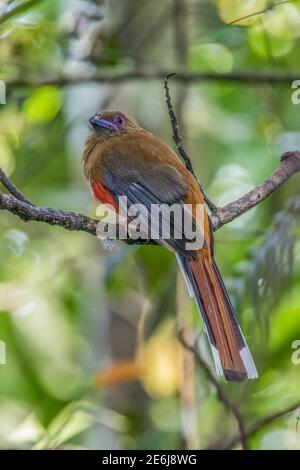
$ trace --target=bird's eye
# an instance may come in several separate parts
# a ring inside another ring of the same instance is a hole
[[[117,114],[116,116],[115,114],[114,121],[117,125],[123,125],[125,124],[125,120],[121,115]]]

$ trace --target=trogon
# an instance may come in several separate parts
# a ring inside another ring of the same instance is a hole
[[[152,205],[158,204],[164,207],[176,204],[182,207],[182,214],[194,221],[194,227],[201,227],[203,242],[199,249],[191,248],[184,232],[178,237],[179,226],[174,219],[170,219],[172,227],[166,238],[160,231],[154,241],[174,252],[184,277],[190,295],[194,297],[200,313],[210,346],[217,373],[224,376],[228,381],[240,381],[257,377],[257,372],[251,355],[233,309],[231,302],[213,255],[213,238],[209,217],[205,209],[202,213],[202,220],[198,225],[196,206],[204,206],[204,198],[199,185],[194,176],[189,172],[173,150],[166,143],[137,125],[120,111],[102,111],[90,118],[91,131],[86,140],[83,152],[83,163],[84,173],[90,184],[95,199],[100,203],[109,204],[118,212],[122,210],[119,203],[121,196],[126,197],[128,209],[137,204],[143,205],[150,215]],[[162,225],[162,221],[147,215],[145,222],[152,224],[158,230]],[[157,217],[164,217],[163,209]]]

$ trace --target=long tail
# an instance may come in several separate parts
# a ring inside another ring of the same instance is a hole
[[[252,357],[234,313],[232,305],[217,266],[214,260],[211,261],[206,253],[199,252],[197,259],[189,260],[177,254],[176,256],[184,276],[190,295],[195,298],[203,321],[210,345],[217,373],[225,376],[226,380],[233,381],[241,381],[247,379],[252,379],[258,376]]]

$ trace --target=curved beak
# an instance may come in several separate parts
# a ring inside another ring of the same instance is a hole
[[[116,131],[120,130],[116,127],[118,126],[113,123],[107,120],[103,119],[96,115],[89,119],[89,123],[95,128],[104,128]]]

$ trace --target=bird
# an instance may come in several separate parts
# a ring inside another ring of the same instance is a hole
[[[168,208],[174,204],[178,205],[183,215],[188,218],[194,228],[194,233],[202,233],[202,243],[197,245],[186,243],[191,240],[185,234],[174,218],[170,218],[171,230],[167,238],[160,231],[154,242],[174,252],[186,283],[189,294],[194,298],[199,311],[210,347],[216,373],[231,382],[239,382],[258,377],[257,370],[236,316],[229,296],[214,258],[214,245],[212,229],[209,216],[205,208],[204,197],[200,186],[194,175],[188,170],[172,148],[160,139],[141,127],[120,111],[105,110],[95,114],[89,120],[91,130],[86,138],[82,154],[83,172],[90,185],[93,196],[100,204],[109,204],[117,213],[124,212],[124,208],[119,203],[121,196],[126,198],[127,209],[141,203],[149,213],[153,204]],[[148,222],[157,228],[161,228],[161,220],[152,215],[143,218],[144,224]],[[201,223],[197,219],[196,205],[204,208]],[[151,233],[145,229],[147,238],[151,239]],[[181,237],[174,236],[181,230]],[[162,221],[165,213],[162,209]]]

